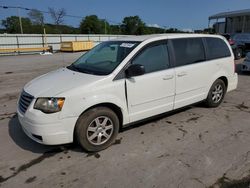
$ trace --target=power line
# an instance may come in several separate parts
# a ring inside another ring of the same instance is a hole
[[[20,31],[23,35],[22,19],[21,15],[20,14],[20,9],[23,10],[27,11],[36,10],[40,12],[40,13],[49,14],[50,16],[50,12],[48,11],[40,10],[32,8],[23,7],[17,6],[6,6],[0,5],[0,8],[7,9],[15,9],[17,10],[17,14],[19,18]],[[115,24],[120,26],[122,24],[111,20],[104,19],[100,19],[100,20],[104,20],[105,26],[105,35],[107,31],[107,25],[106,27],[107,22]],[[68,17],[81,19],[85,18],[83,16],[79,16],[67,14],[66,14],[63,16]]]
[[[33,8],[22,7],[18,6],[6,6],[0,5],[0,8],[6,9],[11,8],[19,9],[27,11],[34,10],[36,10],[42,13],[49,14],[51,13],[48,11],[41,10]],[[76,15],[66,14],[65,17],[77,18],[81,19],[85,17],[84,16],[80,16]],[[121,25],[121,23],[118,23],[118,22],[106,19],[104,19],[111,23],[118,25]]]
[[[0,8],[7,9],[12,8],[16,9],[20,9],[28,11],[32,10],[36,10],[42,13],[49,14],[50,14],[50,12],[42,10],[35,9],[33,8],[29,8],[17,6],[4,6],[0,5]],[[64,16],[66,17],[81,18],[83,18],[83,16],[79,16],[67,14]]]
[[[13,8],[17,10],[17,14],[19,19],[19,23],[20,29],[21,34],[23,34],[22,20],[21,16],[20,15],[20,7],[10,6],[11,7],[5,6],[0,6],[0,7],[4,9]]]

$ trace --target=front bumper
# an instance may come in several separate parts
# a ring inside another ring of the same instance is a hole
[[[75,124],[77,120],[77,118],[76,117],[61,119],[55,119],[55,121],[51,121],[51,118],[47,123],[44,117],[41,121],[41,116],[36,116],[28,111],[24,114],[18,109],[17,110],[18,118],[23,130],[26,134],[28,136],[33,140],[39,143],[47,145],[56,145],[61,144],[72,143],[73,141],[73,136]],[[46,117],[47,114],[42,115]]]

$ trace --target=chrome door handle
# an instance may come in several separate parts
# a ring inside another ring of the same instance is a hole
[[[187,73],[186,72],[182,72],[176,75],[179,77],[182,77],[187,75]]]
[[[167,75],[163,77],[163,80],[169,80],[174,78],[174,75]]]

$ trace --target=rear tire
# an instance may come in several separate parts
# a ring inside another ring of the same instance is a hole
[[[91,109],[81,115],[78,120],[76,126],[75,132],[76,138],[81,147],[85,150],[89,152],[97,152],[105,149],[109,147],[113,142],[116,137],[117,137],[119,129],[119,120],[117,116],[111,109],[104,107],[97,107],[92,109]]]
[[[212,108],[217,107],[220,105],[224,98],[226,91],[226,87],[224,81],[220,79],[217,79],[213,84],[210,89],[206,100],[205,102],[207,106]]]

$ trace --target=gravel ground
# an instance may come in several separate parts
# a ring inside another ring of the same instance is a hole
[[[15,113],[17,98],[24,84],[36,76],[69,64],[79,57],[82,53],[59,53],[48,56],[34,55],[12,56],[0,57],[0,168],[0,187],[102,187],[167,187],[172,188],[181,187],[193,188],[212,187],[248,187],[250,182],[250,81],[250,74],[240,75],[238,89],[227,94],[223,104],[215,109],[209,109],[199,105],[192,106],[122,130],[114,144],[104,151],[93,154],[84,153],[78,146],[72,144],[60,146],[46,146],[38,144],[28,138],[21,129]]]

